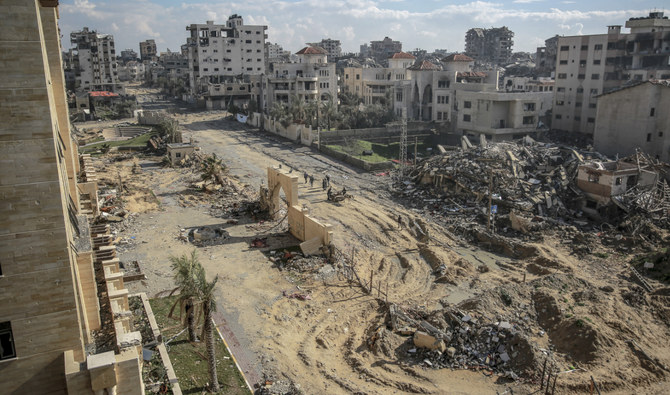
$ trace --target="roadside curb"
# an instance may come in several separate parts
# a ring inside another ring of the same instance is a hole
[[[236,367],[240,373],[245,383],[251,394],[255,393],[242,369],[238,363],[231,349],[223,336],[216,323],[212,318],[212,322],[216,330],[224,344],[234,363]]]

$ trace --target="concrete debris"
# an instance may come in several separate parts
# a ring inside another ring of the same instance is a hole
[[[570,147],[538,143],[531,139],[523,139],[517,143],[503,142],[474,146],[463,136],[462,149],[443,153],[426,159],[415,166],[408,175],[413,182],[397,182],[394,190],[413,207],[438,217],[447,224],[459,228],[471,229],[488,223],[490,216],[492,229],[497,233],[538,238],[541,230],[574,229],[585,231],[599,230],[603,223],[614,229],[623,230],[625,235],[649,237],[655,227],[670,228],[670,186],[664,177],[668,177],[667,166],[639,152],[629,157],[612,161],[596,152],[580,152]],[[410,222],[410,230],[419,240],[426,237]]]

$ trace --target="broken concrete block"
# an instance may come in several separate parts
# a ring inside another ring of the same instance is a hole
[[[503,362],[508,362],[510,359],[509,355],[506,353],[502,353],[501,352],[500,357]]]
[[[413,339],[414,345],[421,348],[426,348],[432,350],[438,350],[444,352],[446,348],[444,341],[440,340],[433,336],[425,332],[419,331],[415,331]]]
[[[508,322],[507,321],[503,321],[499,323],[499,328],[504,329],[511,329],[512,325]]]
[[[454,347],[450,347],[447,349],[447,353],[452,359],[455,356],[456,350]]]

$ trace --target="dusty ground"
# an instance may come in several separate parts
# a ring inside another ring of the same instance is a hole
[[[610,393],[631,393],[643,385],[645,393],[667,393],[666,373],[627,346],[623,339],[634,338],[651,356],[667,366],[670,360],[667,302],[639,293],[624,274],[623,257],[584,260],[571,254],[571,242],[552,237],[536,247],[536,255],[515,259],[493,254],[466,244],[426,218],[433,240],[421,251],[416,237],[406,228],[398,229],[397,216],[419,219],[420,215],[397,204],[387,191],[388,179],[360,172],[309,149],[222,119],[220,112],[178,114],[187,141],[190,137],[205,152],[220,155],[238,185],[253,194],[266,179],[266,167],[281,164],[316,176],[314,188],[301,182],[300,197],[314,216],[334,225],[336,247],[349,255],[354,248],[357,271],[362,278],[373,276],[388,293],[389,302],[428,312],[478,296],[462,305],[481,319],[501,317],[522,322],[528,312],[530,340],[538,349],[553,350],[561,370],[574,365],[585,369],[559,377],[556,393],[583,393],[590,374],[603,383]],[[109,183],[118,183],[119,174],[127,190],[123,197],[126,209],[133,214],[121,226],[121,260],[139,260],[147,281],[126,284],[130,291],[145,291],[152,296],[172,288],[168,257],[188,253],[195,247],[208,274],[220,276],[217,321],[252,384],[261,381],[264,374],[276,379],[293,379],[307,393],[502,393],[511,388],[517,393],[530,393],[540,388],[531,378],[510,383],[495,374],[488,378],[483,372],[426,368],[425,363],[411,363],[406,360],[407,338],[391,336],[386,350],[368,349],[367,342],[372,332],[385,322],[386,310],[375,297],[364,294],[360,288],[350,286],[328,266],[312,274],[279,271],[263,252],[248,245],[256,236],[268,237],[269,250],[298,244],[283,232],[286,224],[258,223],[243,215],[235,225],[220,209],[243,195],[207,195],[191,187],[199,178],[189,169],[160,168],[158,157],[143,157],[133,171],[133,160],[98,162]],[[179,238],[182,230],[206,226],[220,228],[226,236],[201,248]],[[328,172],[336,189],[345,186],[355,198],[339,204],[328,203],[319,181]],[[437,282],[430,262],[435,259],[447,264],[448,282]],[[499,301],[501,286],[522,315],[515,317]],[[309,293],[312,299],[304,301],[283,297],[283,291]],[[144,91],[138,100],[159,107],[162,103]],[[569,309],[572,319],[553,320]],[[483,265],[491,270],[483,273],[475,268]],[[616,292],[600,290],[609,284]],[[590,317],[575,325],[576,317]]]

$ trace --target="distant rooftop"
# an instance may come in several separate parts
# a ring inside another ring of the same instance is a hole
[[[434,64],[429,61],[425,60],[421,62],[413,65],[414,66],[409,67],[410,70],[440,70],[440,68]]]
[[[415,56],[405,52],[398,52],[394,54],[393,54],[391,58],[389,59],[415,59]]]
[[[444,62],[472,62],[475,60],[474,59],[464,54],[452,54],[441,60]]]
[[[315,46],[309,46],[302,49],[295,54],[300,55],[304,54],[308,55],[327,55],[328,53],[325,49]]]

